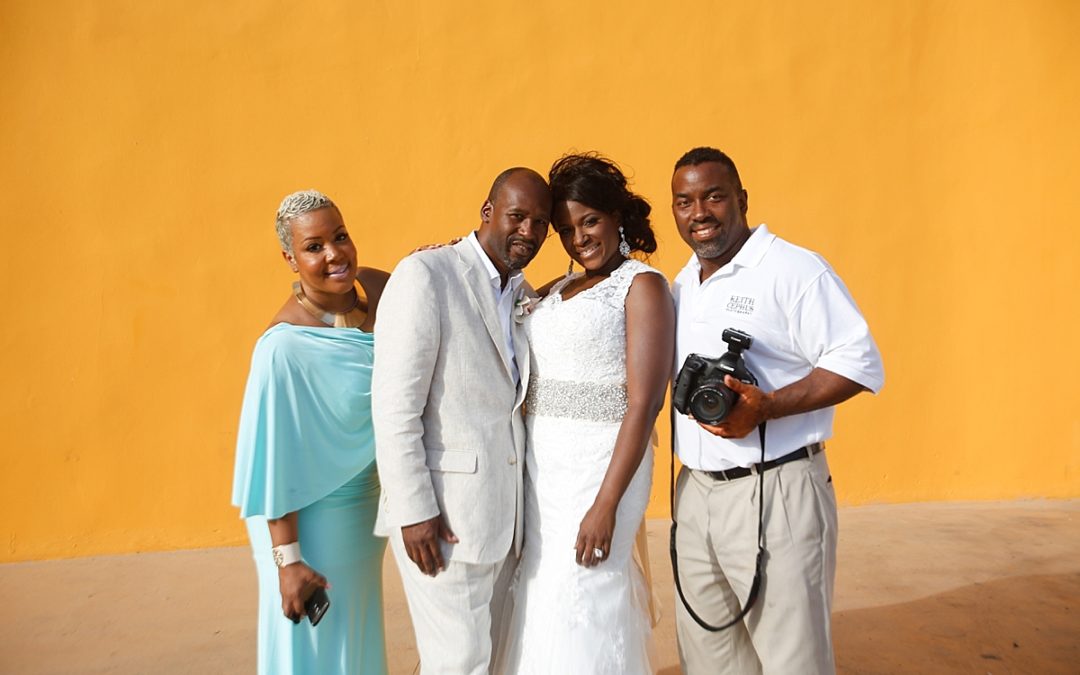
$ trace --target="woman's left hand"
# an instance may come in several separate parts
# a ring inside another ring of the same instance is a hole
[[[581,523],[575,547],[576,551],[576,562],[585,567],[593,567],[607,559],[609,554],[616,521],[615,508],[595,503],[586,514]]]

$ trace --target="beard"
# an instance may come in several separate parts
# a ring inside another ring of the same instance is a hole
[[[534,243],[519,236],[513,236],[507,239],[502,262],[511,270],[520,270],[526,267],[536,255],[539,247]],[[528,247],[528,253],[523,255],[514,252],[514,244],[519,244],[524,247]]]
[[[745,240],[749,235],[745,217],[740,217],[733,221],[729,220],[722,222],[714,218],[705,222],[717,228],[714,236],[706,241],[699,241],[691,239],[687,242],[693,251],[700,259],[711,260],[734,256]]]
[[[721,257],[726,250],[726,242],[720,238],[716,238],[708,241],[698,242],[697,241],[691,242],[691,247],[694,253],[700,258],[709,260]]]

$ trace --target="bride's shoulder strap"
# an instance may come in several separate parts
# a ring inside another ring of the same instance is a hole
[[[611,288],[617,295],[620,302],[625,302],[625,298],[634,279],[638,275],[642,273],[654,273],[664,278],[660,271],[638,260],[632,258],[627,260],[611,274],[612,281]]]
[[[582,274],[576,272],[574,273],[569,273],[562,277],[551,281],[537,291],[542,299],[554,294],[560,294],[565,287],[574,279]]]

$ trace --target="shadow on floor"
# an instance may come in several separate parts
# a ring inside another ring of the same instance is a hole
[[[955,672],[966,673],[1079,673],[1080,664],[1080,572],[1066,574],[1013,577],[978,583],[902,604],[838,612],[832,617],[838,672],[858,675]]]
[[[844,675],[884,675],[942,673],[1037,673],[1043,675],[1080,673],[1080,572],[1068,574],[1015,577],[978,583],[906,603],[838,612],[832,617],[838,674]],[[680,675],[679,665],[670,665],[658,671],[656,675]]]

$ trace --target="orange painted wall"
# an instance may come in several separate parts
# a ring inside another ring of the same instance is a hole
[[[654,205],[661,249],[652,261],[673,275],[689,256],[670,219],[668,183],[673,160],[692,145],[713,143],[734,155],[750,193],[750,218],[828,257],[866,313],[886,359],[885,393],[843,405],[829,453],[842,503],[1080,496],[1080,416],[1077,412],[1080,182],[1080,4],[1070,1],[668,3],[546,2],[255,2],[59,0],[0,4],[0,130],[5,262],[1,267],[6,309],[0,347],[3,468],[0,474],[0,561],[236,544],[244,537],[229,496],[236,421],[252,343],[288,292],[290,275],[278,255],[271,222],[279,198],[291,190],[317,186],[339,201],[366,263],[389,268],[412,247],[469,231],[492,176],[511,164],[545,168],[564,150],[598,149],[620,161]],[[528,273],[536,283],[565,270],[565,256],[552,239]],[[660,462],[651,514],[666,513],[666,464]]]

